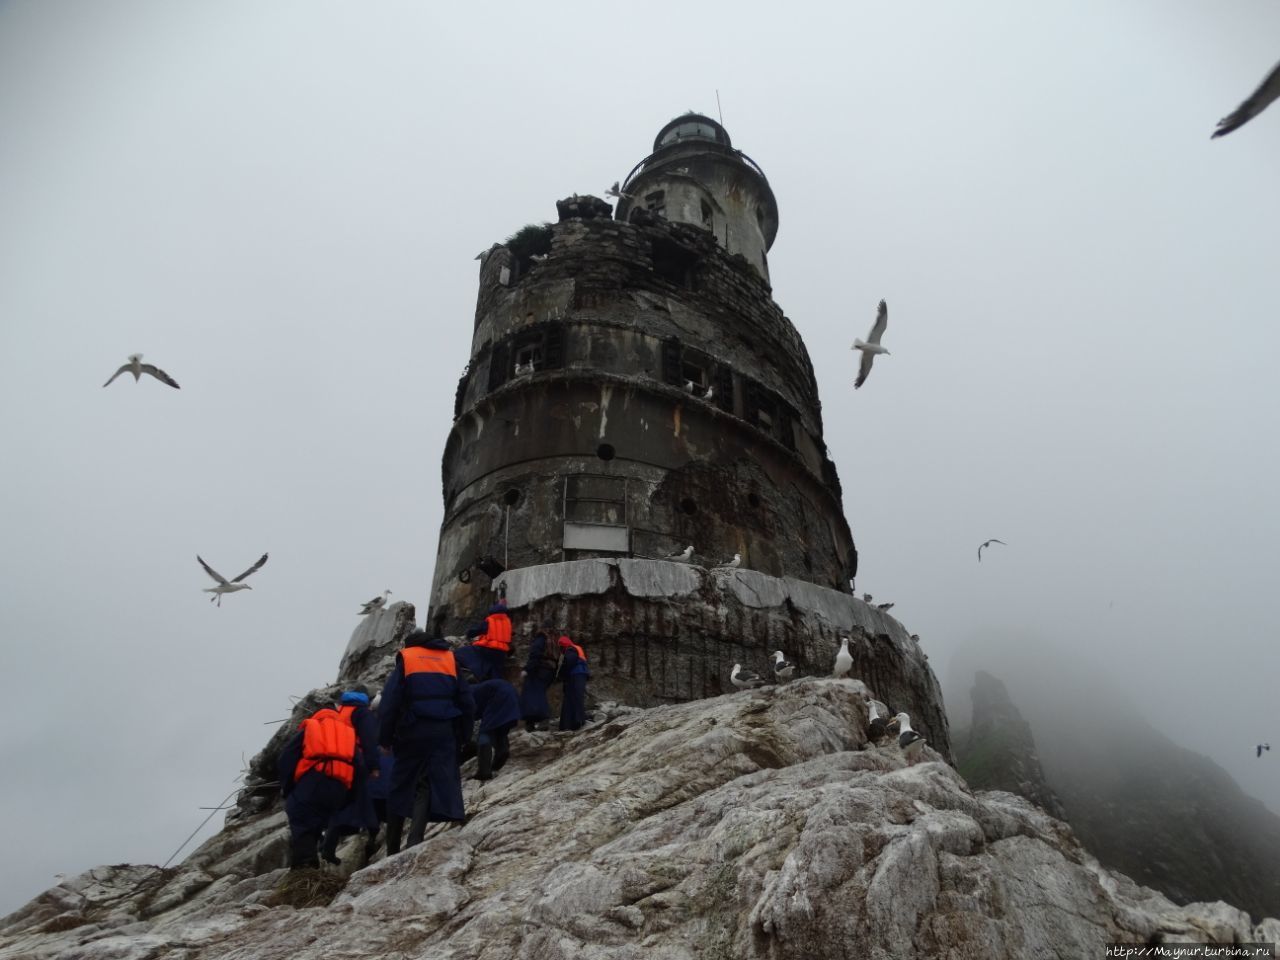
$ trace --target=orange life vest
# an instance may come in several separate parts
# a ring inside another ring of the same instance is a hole
[[[587,657],[582,647],[572,641],[567,636],[559,638],[561,642],[567,641],[569,646],[574,648],[582,662],[587,662]]]
[[[451,650],[439,650],[416,646],[404,647],[401,653],[406,678],[415,673],[442,673],[456,678],[457,670],[454,655]]]
[[[357,736],[351,717],[355,710],[355,706],[343,706],[337,709],[323,708],[302,722],[303,740],[302,756],[294,770],[295,782],[311,769],[318,769],[324,774],[340,781],[350,790],[353,783]]]
[[[475,640],[473,645],[488,647],[505,652],[509,651],[512,633],[511,618],[505,613],[490,614],[486,619],[487,626],[486,633]]]

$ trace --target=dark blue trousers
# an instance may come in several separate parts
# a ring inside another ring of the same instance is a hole
[[[450,720],[420,721],[415,729],[424,732],[424,738],[396,743],[394,747],[395,760],[387,806],[388,817],[403,818],[413,816],[415,796],[420,787],[426,792],[427,822],[459,821],[465,819],[454,722]]]
[[[470,663],[477,682],[481,682],[491,679],[505,679],[507,652],[488,647],[478,646],[473,646],[473,654],[470,658]]]
[[[342,782],[313,769],[309,771],[294,785],[285,801],[285,807],[291,834],[290,868],[318,867],[318,850],[320,838],[331,816],[345,805],[349,791]]]
[[[585,696],[587,677],[583,675],[571,675],[563,678],[563,695],[559,726],[560,730],[578,730],[586,723]]]
[[[522,718],[527,722],[537,722],[549,719],[551,714],[551,709],[548,701],[547,692],[550,680],[531,674],[524,678],[519,698],[519,702]]]

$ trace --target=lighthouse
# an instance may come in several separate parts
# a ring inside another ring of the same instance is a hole
[[[851,597],[858,552],[843,511],[841,483],[826,447],[814,371],[799,332],[771,297],[767,256],[778,231],[778,205],[762,167],[734,146],[724,126],[701,114],[684,114],[661,127],[651,150],[622,180],[616,209],[598,197],[575,195],[556,203],[557,223],[528,226],[482,255],[471,353],[460,381],[442,465],[444,512],[431,597],[431,619],[444,634],[458,635],[504,592],[519,632],[543,621],[586,642],[594,690],[639,705],[722,693],[734,661],[764,669],[766,653],[784,647],[789,660],[829,663],[843,633],[905,633],[899,624]],[[873,655],[854,643],[855,661]],[[942,701],[921,688],[920,703]]]

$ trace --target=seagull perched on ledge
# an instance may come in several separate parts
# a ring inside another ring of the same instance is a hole
[[[392,592],[387,588],[382,595],[364,603],[360,612],[361,615],[367,615],[383,608]]]
[[[834,670],[833,675],[837,678],[841,678],[847,675],[851,670],[853,663],[853,659],[848,649],[850,640],[846,637],[841,639],[841,647],[835,658]]]
[[[911,728],[908,715],[904,712],[900,712],[896,716],[899,731],[898,740],[899,746],[906,758],[911,759],[919,753],[926,741],[922,736]]]
[[[736,568],[740,566],[741,562],[741,557],[739,553],[735,553],[732,559],[726,561],[719,565],[721,568]]]
[[[868,733],[872,740],[881,740],[887,733],[887,720],[888,708],[880,701],[873,699],[868,699]]]
[[[765,680],[756,674],[742,670],[740,663],[735,663],[731,673],[730,680],[733,685],[739,689],[749,689],[761,687],[765,684]]]
[[[211,597],[211,602],[216,601],[219,608],[222,595],[252,588],[244,580],[258,570],[267,562],[268,554],[264,553],[260,559],[252,566],[233,580],[229,581],[213,569],[197,554],[197,559],[208,575],[212,577],[219,584],[213,588],[204,588],[203,592],[210,592],[216,596]]]
[[[130,355],[127,362],[120,367],[103,385],[103,387],[109,386],[120,374],[127,372],[131,373],[137,382],[143,373],[148,374],[160,381],[176,389],[180,389],[179,384],[164,371],[152,364],[145,364],[141,362],[143,354],[139,353]]]
[[[774,674],[776,679],[784,682],[790,680],[794,676],[795,670],[795,664],[785,660],[783,652],[779,650],[774,652]]]
[[[663,559],[671,561],[689,561],[693,554],[694,550],[694,546],[690,545],[680,552],[669,556]]]

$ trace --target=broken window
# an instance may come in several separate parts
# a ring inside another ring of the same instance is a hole
[[[514,354],[515,358],[514,375],[518,376],[530,374],[542,368],[542,342],[536,342],[517,347]]]
[[[510,377],[511,369],[508,365],[508,352],[505,344],[498,344],[494,346],[490,360],[488,382],[488,390],[492,391],[502,386]]]
[[[665,191],[655,191],[648,194],[644,197],[644,207],[651,213],[657,216],[665,217]]]
[[[701,201],[701,210],[702,222],[705,227],[710,230],[714,230],[714,222],[713,209],[705,199]]]
[[[692,286],[694,275],[699,259],[696,253],[674,242],[664,239],[655,239],[652,244],[652,258],[654,274],[676,285],[687,288]]]

